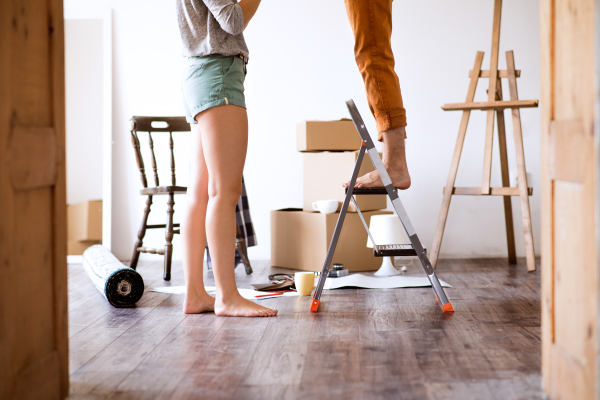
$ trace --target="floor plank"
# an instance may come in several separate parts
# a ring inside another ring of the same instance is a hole
[[[278,308],[280,314],[274,318],[225,318],[213,314],[184,315],[181,310],[183,296],[149,292],[150,287],[183,285],[182,263],[174,262],[171,282],[162,281],[162,259],[141,260],[138,269],[146,284],[144,296],[135,308],[117,309],[111,306],[92,284],[81,266],[69,265],[69,302],[71,399],[92,399],[297,399],[510,399],[541,398],[540,271],[528,273],[523,259],[513,266],[499,259],[439,260],[437,270],[439,277],[452,285],[446,292],[456,311],[452,314],[442,314],[430,288],[415,288],[380,290],[347,289],[324,292],[318,314],[309,313],[310,297],[298,297],[261,300],[261,304]],[[242,267],[235,270],[238,287],[247,287],[254,282],[267,282],[269,274],[291,271],[271,267],[267,261],[252,261],[254,273],[247,277]],[[415,262],[408,265],[407,276],[423,276],[420,266]],[[215,285],[212,271],[205,271],[205,285]]]

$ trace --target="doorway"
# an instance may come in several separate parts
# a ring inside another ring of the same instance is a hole
[[[69,7],[65,11],[65,58],[67,177],[67,203],[70,207],[68,214],[69,237],[68,241],[68,263],[82,263],[82,251],[89,245],[100,243],[111,249],[112,157],[112,30],[111,13],[109,9],[102,9]],[[73,207],[87,206],[88,213],[73,212]],[[81,233],[71,234],[74,230],[90,232],[85,235]]]

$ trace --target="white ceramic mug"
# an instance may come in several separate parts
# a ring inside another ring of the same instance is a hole
[[[336,212],[339,206],[339,201],[335,200],[320,200],[322,201],[317,201],[312,203],[313,209],[320,212],[324,214],[328,214]]]
[[[294,275],[294,281],[296,289],[298,294],[302,296],[310,296],[315,285],[315,276],[314,272],[296,272]]]

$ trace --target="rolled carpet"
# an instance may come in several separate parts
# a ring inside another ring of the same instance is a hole
[[[144,291],[144,283],[140,274],[131,268],[127,267],[123,264],[105,247],[101,245],[94,245],[85,250],[83,257],[83,265],[88,275],[96,287],[114,307],[130,307],[140,300]]]

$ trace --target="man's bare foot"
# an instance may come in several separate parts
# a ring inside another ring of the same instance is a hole
[[[240,294],[226,299],[217,299],[215,303],[215,314],[222,316],[245,317],[266,317],[275,316],[278,311],[262,306],[244,298]]]
[[[384,186],[377,171],[373,171],[361,177],[357,178],[355,186],[357,188],[380,188]],[[409,177],[408,171],[397,171],[386,168],[394,186],[399,189],[404,190],[409,188],[411,184],[410,175]],[[343,183],[343,187],[349,187],[349,182]]]
[[[400,127],[392,130],[383,132],[383,163],[394,186],[395,187],[402,190],[408,189],[411,185],[411,181],[406,161],[404,140],[405,136],[405,127]],[[358,178],[354,187],[361,188],[382,188],[383,184],[377,171],[373,171]],[[348,181],[341,186],[346,187],[350,186]]]
[[[206,292],[202,294],[192,294],[186,293],[185,298],[183,305],[183,312],[186,314],[195,314],[214,311],[215,307],[215,298],[209,295]]]

